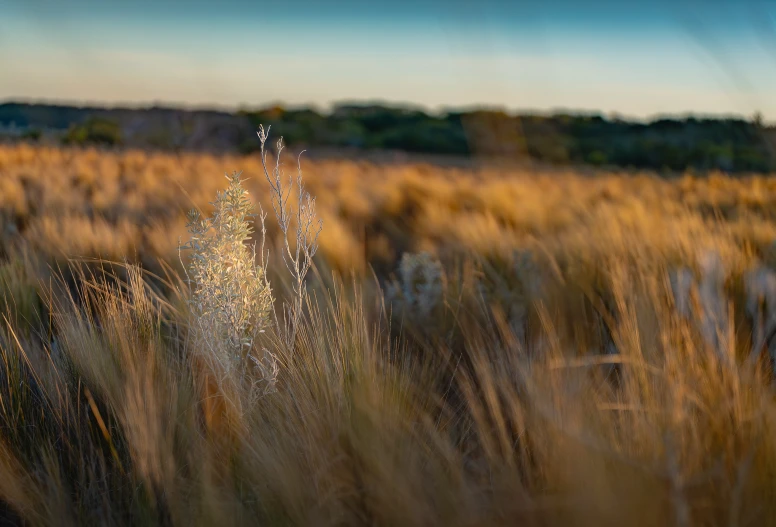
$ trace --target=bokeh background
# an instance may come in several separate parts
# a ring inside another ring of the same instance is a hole
[[[253,132],[258,123],[270,124],[295,147],[317,146],[312,153],[400,151],[433,155],[525,158],[559,164],[584,164],[663,169],[769,170],[773,167],[771,119],[776,118],[776,105],[770,95],[776,82],[776,35],[773,3],[759,0],[695,2],[535,1],[458,1],[330,2],[298,1],[281,3],[229,0],[222,2],[129,2],[10,0],[0,8],[0,136],[77,143],[99,143],[151,148],[251,152],[258,147]]]

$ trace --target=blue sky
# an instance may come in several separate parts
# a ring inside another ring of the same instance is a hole
[[[579,110],[638,117],[683,113],[750,115],[759,110],[768,120],[776,120],[776,1],[771,0],[653,0],[647,3],[636,0],[396,0],[389,2],[342,0],[251,1],[113,0],[0,0],[0,100],[16,99],[115,104],[170,103],[213,107],[258,106],[278,102],[292,105],[311,104],[326,109],[330,103],[345,100],[376,100],[420,105],[435,110],[447,107],[494,106],[517,110]]]

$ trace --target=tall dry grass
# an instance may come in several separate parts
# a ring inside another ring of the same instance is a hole
[[[648,174],[601,173],[590,177],[559,171],[533,173],[494,167],[468,170],[417,165],[378,165],[352,161],[304,161],[303,169],[311,175],[307,189],[317,198],[318,211],[327,227],[321,236],[321,261],[341,272],[368,271],[367,263],[382,272],[395,270],[403,252],[432,251],[445,258],[465,251],[500,257],[523,248],[559,256],[579,252],[594,259],[601,253],[630,252],[635,246],[677,262],[690,261],[699,246],[716,246],[734,266],[749,264],[752,254],[766,250],[774,238],[773,222],[776,181],[760,175],[742,178],[690,176],[669,180]],[[220,157],[192,154],[178,156],[131,151],[122,153],[23,146],[0,146],[0,214],[5,246],[20,238],[51,259],[75,255],[122,259],[125,255],[156,269],[157,257],[173,264],[178,259],[173,241],[186,234],[184,213],[195,206],[207,213],[225,172],[242,171],[248,191],[270,210],[259,157]]]
[[[269,351],[281,364],[275,392],[258,398],[241,383],[217,384],[189,332],[188,293],[176,268],[178,236],[185,237],[184,211],[194,206],[206,212],[225,171],[242,170],[252,196],[267,196],[258,159],[20,148],[0,149],[0,207],[4,224],[0,338],[0,493],[5,519],[36,525],[100,524],[229,525],[776,525],[776,411],[768,349],[772,332],[774,252],[776,181],[761,176],[660,179],[651,175],[522,173],[491,167],[473,171],[321,161],[302,164],[325,225],[301,325],[292,342],[271,330],[254,344]],[[279,300],[294,286],[269,273]],[[91,256],[126,262],[108,266],[77,258]]]

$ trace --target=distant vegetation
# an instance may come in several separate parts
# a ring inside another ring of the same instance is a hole
[[[80,124],[72,125],[64,136],[62,141],[66,144],[82,145],[86,144],[107,145],[119,145],[122,141],[122,134],[121,129],[118,124],[111,120],[90,118],[85,122]]]
[[[9,103],[0,105],[0,135],[17,140],[50,140],[72,144],[98,144],[173,150],[188,150],[249,153],[256,149],[254,131],[258,123],[269,123],[275,132],[296,146],[370,151],[393,150],[424,154],[527,160],[562,165],[587,165],[676,171],[717,169],[732,172],[769,172],[776,169],[776,127],[763,125],[761,120],[689,118],[656,120],[648,123],[631,122],[594,115],[513,115],[502,111],[482,110],[432,115],[416,109],[373,105],[338,105],[327,115],[309,108],[289,109],[279,107],[229,112],[157,108],[143,109],[107,109]]]

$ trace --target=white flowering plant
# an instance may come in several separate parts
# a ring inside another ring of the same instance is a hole
[[[189,302],[193,317],[193,334],[197,344],[195,348],[206,352],[208,361],[224,374],[246,367],[244,362],[249,359],[258,366],[268,387],[274,387],[278,369],[277,362],[268,350],[262,350],[260,358],[254,355],[256,337],[268,327],[273,301],[271,287],[267,277],[263,249],[265,236],[264,213],[259,214],[262,240],[259,263],[256,257],[256,244],[249,241],[254,231],[249,220],[256,216],[247,191],[243,186],[240,172],[226,176],[230,184],[226,190],[217,193],[212,217],[205,217],[197,210],[189,211],[187,226],[191,237],[188,243],[179,247],[193,251],[186,273],[191,290]]]

